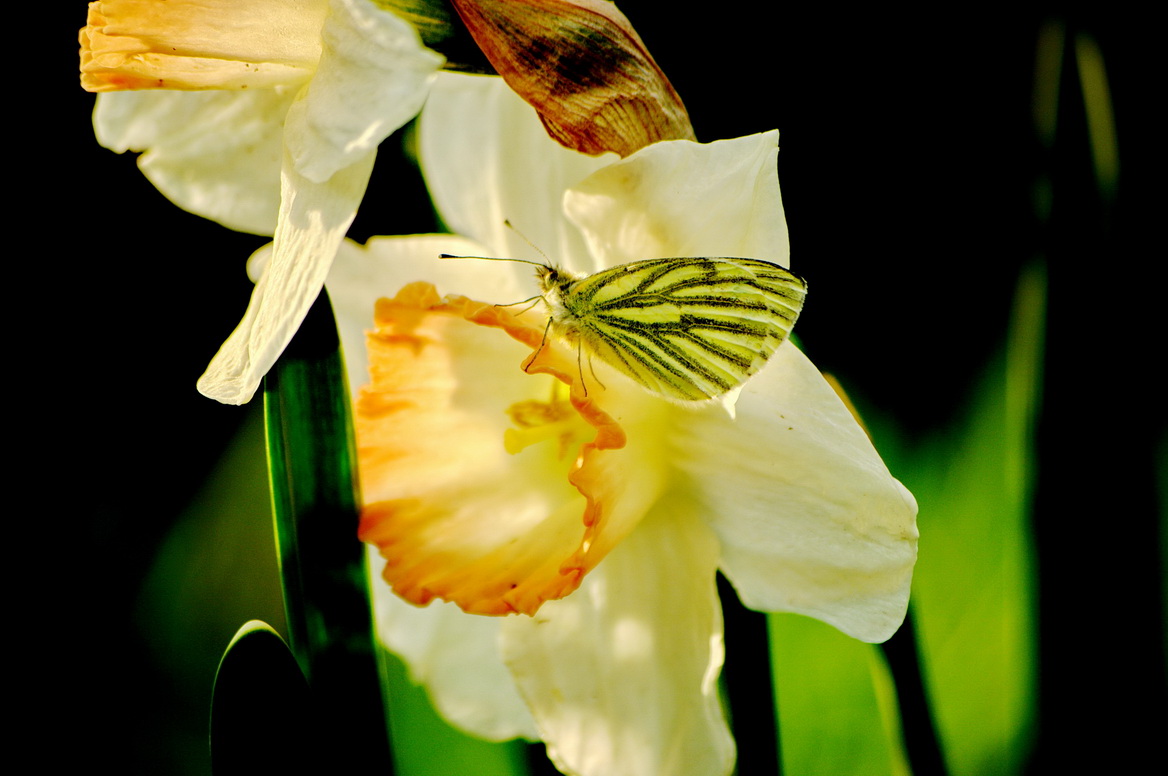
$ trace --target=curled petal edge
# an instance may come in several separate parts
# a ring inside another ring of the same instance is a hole
[[[585,575],[635,526],[636,520],[607,521],[610,512],[605,480],[591,471],[600,468],[597,455],[625,447],[626,437],[622,426],[603,410],[598,401],[585,395],[576,378],[576,361],[544,338],[544,327],[536,325],[530,316],[517,315],[504,308],[458,296],[441,297],[430,283],[419,282],[406,285],[393,300],[378,301],[378,325],[396,316],[450,315],[479,326],[499,329],[517,341],[538,351],[527,367],[527,373],[551,375],[570,387],[570,402],[580,418],[596,431],[593,439],[581,445],[568,479],[586,500],[581,516],[582,536],[574,550],[564,559],[517,582],[501,574],[499,569],[457,563],[457,568],[443,569],[434,565],[444,560],[407,558],[394,531],[392,517],[398,505],[392,500],[368,502],[363,511],[358,537],[379,547],[387,562],[383,576],[400,597],[422,607],[436,598],[451,601],[468,613],[485,615],[534,614],[545,601],[562,598],[575,590]]]
[[[355,215],[371,173],[376,152],[370,152],[362,159],[337,173],[324,183],[314,183],[297,174],[286,154],[281,174],[281,203],[272,257],[254,291],[242,321],[221,347],[197,382],[197,388],[203,395],[226,404],[244,404],[251,400],[262,379],[283,352],[319,294],[337,251]]]

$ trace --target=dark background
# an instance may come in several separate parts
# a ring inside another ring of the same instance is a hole
[[[1162,194],[1161,120],[1150,112],[1164,100],[1149,75],[1144,21],[1114,4],[1088,11],[1043,4],[932,7],[918,12],[761,3],[711,4],[708,18],[676,5],[627,1],[620,4],[686,102],[701,141],[781,129],[780,174],[792,240],[792,264],[813,289],[799,332],[813,360],[916,438],[941,429],[956,416],[1006,331],[1016,278],[1027,262],[1046,261],[1050,280],[1049,326],[1035,525],[1039,551],[1040,717],[1034,772],[1067,765],[1108,767],[1144,752],[1158,762],[1165,723],[1163,576],[1154,448],[1163,444],[1164,364]],[[156,772],[165,721],[195,712],[175,707],[184,682],[157,669],[139,611],[143,580],[162,544],[238,430],[257,410],[221,406],[196,394],[195,379],[243,313],[250,291],[243,261],[265,239],[233,233],[173,207],[136,171],[133,159],[99,148],[89,125],[93,97],[77,86],[76,31],[85,23],[84,3],[46,9],[48,54],[38,48],[15,70],[47,75],[11,86],[10,127],[32,120],[23,148],[12,144],[18,187],[8,225],[26,236],[8,255],[19,271],[10,288],[9,329],[16,346],[7,388],[19,435],[18,469],[8,480],[19,495],[7,512],[18,530],[9,590],[16,605],[11,640],[34,658],[16,677],[29,741],[53,762],[121,763],[123,772]],[[1042,143],[1034,125],[1035,51],[1041,27],[1054,21],[1093,37],[1104,54],[1121,158],[1118,190],[1107,198],[1095,188],[1073,58],[1065,61],[1054,142]],[[432,230],[421,181],[392,149],[386,149],[351,237]],[[205,637],[225,643],[233,628]]]

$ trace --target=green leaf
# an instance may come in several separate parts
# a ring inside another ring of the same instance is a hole
[[[311,756],[312,720],[308,686],[290,650],[278,634],[265,623],[253,619],[240,628],[225,651],[216,674],[211,711],[210,730],[212,769],[216,776],[247,773],[295,772]]]
[[[965,428],[955,439],[937,440],[920,460],[936,461],[916,488],[921,505],[922,552],[915,587],[926,666],[930,669],[939,727],[954,772],[1006,774],[1022,770],[1034,711],[1034,549],[1029,525],[1033,419],[1040,376],[1044,279],[1036,270],[1024,276],[1019,288],[1016,317],[1006,358],[994,365],[983,383]]]
[[[858,641],[817,620],[792,614],[770,614],[769,619],[773,674],[779,712],[783,776],[809,776],[817,773],[838,776],[901,776],[908,773],[897,739],[898,731],[882,711],[895,708],[895,697],[889,698],[890,684],[879,650],[873,645]]]
[[[880,414],[864,409],[864,418],[890,470],[908,486],[919,502],[920,555],[914,573],[912,600],[926,691],[947,766],[953,774],[1020,774],[1029,748],[1035,710],[1034,548],[1029,523],[1033,459],[1033,434],[1042,365],[1045,277],[1041,266],[1033,266],[1020,278],[1009,340],[978,383],[962,419],[932,438],[910,447]],[[772,650],[785,775],[827,774],[905,773],[895,695],[878,649],[852,640],[818,622],[789,615],[771,615]]]
[[[913,600],[927,685],[945,756],[953,774],[1008,774],[1021,772],[1030,742],[1035,704],[1034,548],[1029,519],[1033,461],[1033,433],[1042,364],[1045,276],[1039,265],[1025,271],[1019,281],[1009,339],[1003,352],[987,369],[961,422],[908,453],[885,455],[890,467],[914,493],[919,503],[920,555],[914,575]]]
[[[265,379],[265,411],[273,508],[290,643],[310,686],[322,738],[330,744],[329,767],[338,771],[369,766],[386,775],[392,768],[376,658],[363,543],[357,540],[359,509],[355,447],[345,372],[338,336],[327,295],[323,290],[289,346]]]

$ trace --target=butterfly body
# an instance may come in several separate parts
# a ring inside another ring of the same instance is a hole
[[[781,266],[754,258],[655,258],[624,264],[581,277],[544,264],[536,269],[549,315],[550,331],[583,345],[588,351],[653,392],[680,402],[701,401],[716,398],[740,385],[757,372],[789,334],[801,310],[807,284]]]

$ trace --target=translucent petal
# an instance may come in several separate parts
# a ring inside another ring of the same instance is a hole
[[[447,720],[475,735],[491,740],[504,740],[517,737],[538,739],[533,720],[500,656],[499,635],[500,619],[467,615],[452,604],[436,603],[424,608],[412,606],[391,593],[387,585],[373,585],[375,611],[379,639],[407,662],[412,680],[425,686],[435,706]],[[375,575],[379,576],[383,561],[371,547],[370,562]]]
[[[319,294],[338,248],[355,215],[370,175],[375,153],[371,153],[323,183],[314,183],[298,175],[286,157],[281,176],[282,192],[281,205],[272,258],[256,286],[242,321],[220,349],[197,384],[198,390],[206,396],[228,404],[242,404],[250,400],[263,377],[283,351]]]
[[[98,95],[94,116],[94,127],[98,142],[116,152],[141,151],[138,164],[144,175],[177,206],[237,230],[261,234],[274,234],[279,204],[279,178],[283,121],[294,95],[294,90],[258,89],[243,91],[144,91],[110,92]]]
[[[548,137],[533,109],[511,92],[501,78],[443,73],[436,81],[426,108],[419,120],[421,162],[430,193],[444,221],[453,230],[486,245],[493,255],[545,261],[524,239],[503,224],[507,219],[554,262],[588,273],[597,270],[577,230],[564,220],[560,199],[562,191],[614,160],[616,156],[589,157],[564,148]]]
[[[298,173],[319,184],[372,151],[386,137],[416,115],[424,103],[431,80],[445,59],[422,46],[415,28],[391,12],[382,10],[367,0],[333,0],[322,33],[324,49],[312,81],[288,113],[284,138]]]
[[[657,143],[599,171],[568,191],[564,199],[566,216],[585,233],[590,249],[604,267],[640,259],[682,256],[734,256],[761,259],[787,266],[789,261],[788,235],[777,177],[778,132],[772,132],[706,144],[681,140]]]
[[[691,422],[677,425],[674,464],[685,473],[695,501],[722,543],[722,568],[747,606],[764,611],[789,611],[816,617],[861,640],[877,642],[887,639],[903,621],[917,548],[916,504],[910,492],[891,475],[859,425],[815,367],[792,343],[781,345],[764,369],[745,385],[738,402],[736,423],[714,413],[693,414]]]
[[[548,603],[534,618],[509,618],[503,625],[503,654],[555,763],[563,772],[585,776],[674,776],[720,776],[731,772],[735,749],[720,708],[717,680],[724,656],[721,613],[713,580],[719,552],[717,542],[684,501],[666,498],[581,586],[570,598]]]

